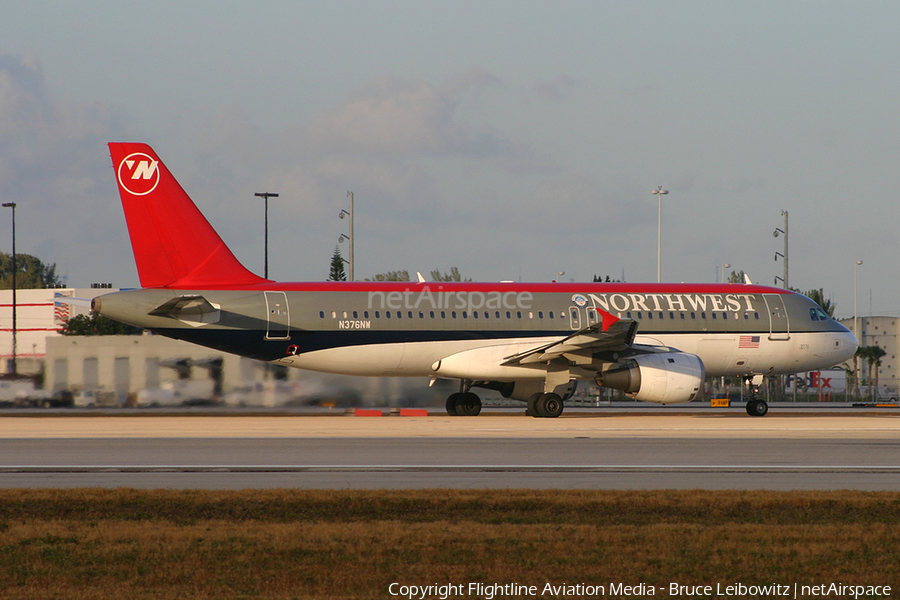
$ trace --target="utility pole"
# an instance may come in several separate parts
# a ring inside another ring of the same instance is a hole
[[[17,284],[16,278],[17,274],[16,241],[15,212],[17,204],[12,202],[2,204],[3,207],[7,207],[12,209],[12,373],[15,377],[17,374],[17,298],[16,294]]]
[[[348,240],[349,242],[349,281],[354,281],[354,195],[352,191],[348,191],[347,194],[350,199],[350,212],[342,209],[338,216],[342,220],[345,216],[349,217],[349,236],[342,234],[339,238],[339,243]]]
[[[268,279],[268,199],[271,197],[275,198],[279,197],[279,193],[262,192],[264,193],[255,193],[254,196],[264,198],[265,210],[264,248],[264,275],[265,279]]]
[[[784,253],[775,252],[775,261],[780,255],[783,259],[783,277],[780,278],[776,277],[775,280],[776,284],[779,278],[782,280],[784,289],[789,289],[789,274],[788,251],[788,233],[789,229],[788,222],[788,211],[783,211],[781,213],[784,217],[784,229],[776,228],[772,235],[775,237],[779,237],[779,231],[784,237]]]
[[[658,186],[657,190],[653,190],[651,193],[658,196],[658,237],[657,270],[657,283],[661,282],[661,199],[663,195],[667,195],[669,192],[661,187],[663,186]]]

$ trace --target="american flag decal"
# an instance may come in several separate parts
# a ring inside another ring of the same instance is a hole
[[[740,336],[739,341],[738,348],[759,348],[760,336]]]
[[[69,304],[57,301],[54,301],[54,320],[58,323],[66,324],[70,316],[70,308]],[[54,298],[68,297],[70,294],[63,294],[58,292],[54,294]]]

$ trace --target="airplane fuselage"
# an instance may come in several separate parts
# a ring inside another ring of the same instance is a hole
[[[102,314],[144,327],[167,336],[250,357],[304,369],[356,375],[453,377],[454,373],[442,373],[438,361],[455,353],[497,345],[510,354],[521,344],[523,350],[597,323],[603,311],[622,319],[632,319],[640,325],[635,343],[669,347],[701,357],[708,376],[794,373],[837,364],[851,357],[857,345],[852,333],[828,317],[807,297],[774,288],[749,285],[625,284],[414,283],[330,282],[293,284],[263,284],[240,290],[193,290],[147,289],[105,295],[98,301]],[[524,367],[496,367],[482,377],[500,380],[543,378],[542,372]],[[201,296],[212,306],[205,310],[188,308],[153,314],[154,310],[177,297]]]

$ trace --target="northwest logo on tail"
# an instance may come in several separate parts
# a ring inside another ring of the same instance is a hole
[[[156,188],[159,182],[160,176],[158,161],[143,153],[133,153],[124,158],[118,166],[117,173],[119,183],[123,189],[134,195],[140,196],[148,194]]]

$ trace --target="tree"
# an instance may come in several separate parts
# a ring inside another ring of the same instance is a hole
[[[460,281],[472,282],[471,278],[463,279],[457,267],[451,267],[451,271],[448,273],[443,273],[438,269],[432,270],[431,275],[432,281],[439,282],[462,282]]]
[[[882,347],[877,346],[869,346],[858,348],[856,355],[866,360],[867,366],[867,378],[866,382],[873,394],[877,394],[878,386],[878,369],[881,365],[881,358],[886,355],[886,351]],[[874,389],[872,385],[872,378],[873,366],[875,371]]]
[[[16,289],[41,289],[61,286],[61,282],[56,273],[56,264],[45,265],[40,259],[28,254],[16,253]],[[11,254],[0,252],[0,289],[12,289],[12,258]]]
[[[365,281],[392,282],[408,282],[410,279],[408,271],[404,270],[400,271],[391,271],[376,275],[371,278],[366,278]]]
[[[806,292],[800,292],[815,302],[827,313],[829,317],[833,317],[835,306],[830,299],[826,299],[824,296],[823,288],[807,290]]]
[[[592,282],[596,283],[603,282],[618,282],[621,280],[614,280],[608,275],[607,274],[604,280],[603,276],[599,276],[595,274],[593,277]]]
[[[330,269],[330,273],[327,281],[346,281],[347,278],[344,267],[344,260],[340,252],[340,248],[336,245],[331,261]]]
[[[745,274],[743,270],[739,271],[732,271],[728,279],[727,283],[734,284],[745,284]]]
[[[70,318],[59,332],[66,336],[84,336],[107,335],[140,335],[144,332],[142,329],[113,320],[93,312],[91,315],[77,315]]]

